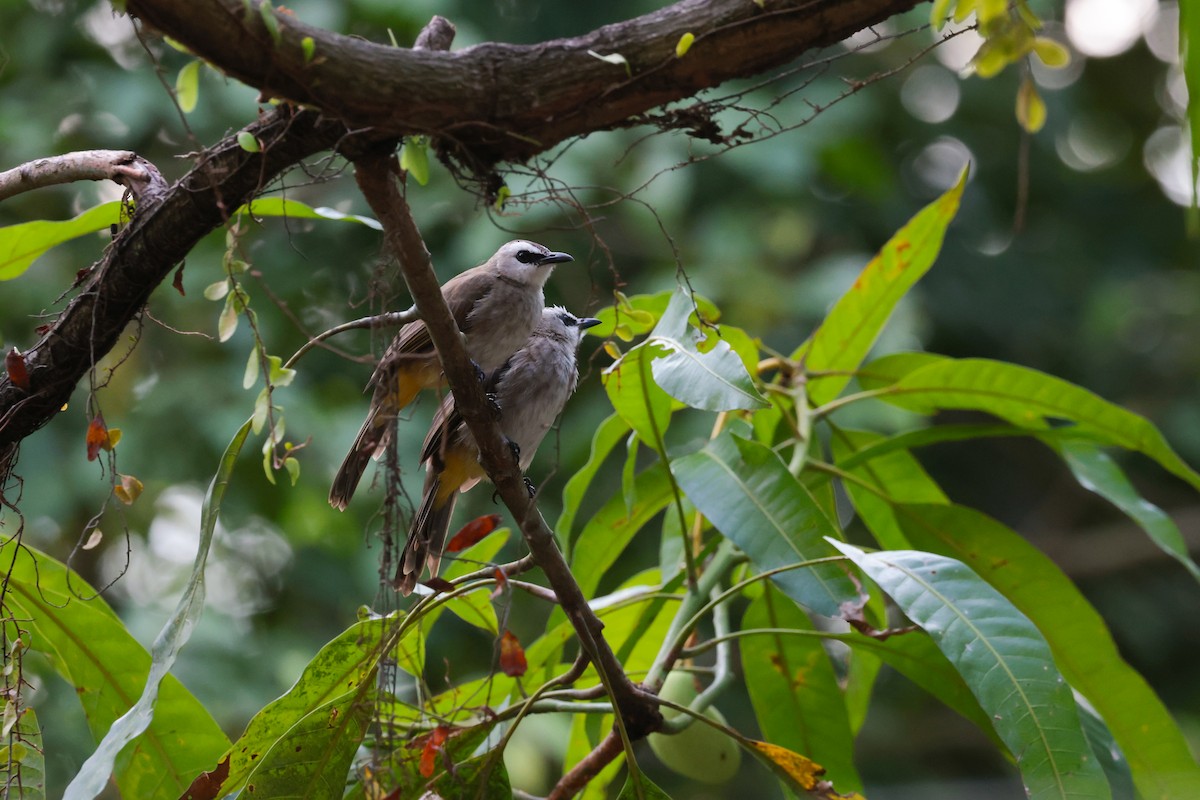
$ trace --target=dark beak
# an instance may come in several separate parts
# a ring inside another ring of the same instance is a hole
[[[601,324],[601,320],[594,318],[582,318],[578,320],[577,327],[583,330],[590,328],[597,325]]]
[[[538,262],[539,265],[563,263],[570,262],[574,260],[570,254],[563,252],[551,252],[541,258]]]

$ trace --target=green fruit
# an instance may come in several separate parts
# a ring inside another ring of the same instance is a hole
[[[652,734],[648,737],[651,749],[664,765],[678,774],[705,783],[716,784],[728,781],[738,772],[741,759],[741,750],[733,738],[699,721],[695,722],[676,735]],[[682,705],[689,704],[697,695],[691,676],[686,673],[676,671],[669,674],[659,696]],[[726,720],[718,709],[710,706],[703,714],[709,718],[724,725]],[[671,709],[663,708],[664,718],[670,719],[682,713]]]

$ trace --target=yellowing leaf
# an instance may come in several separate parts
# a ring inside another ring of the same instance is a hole
[[[215,301],[223,300],[228,293],[230,286],[228,280],[221,280],[213,283],[206,287],[202,293],[206,300]]]
[[[680,38],[675,49],[676,58],[682,58],[688,51],[694,42],[695,38],[694,34],[690,32],[685,32]]]
[[[607,63],[624,67],[627,76],[631,76],[631,68],[626,58],[622,55],[618,53],[614,53],[606,55],[602,55],[592,50],[586,52],[591,56]]]
[[[235,334],[238,324],[238,314],[234,303],[230,302],[236,295],[232,294],[227,297],[226,302],[218,320],[218,338],[221,343],[227,341]]]
[[[193,60],[184,66],[178,74],[175,88],[177,101],[181,110],[186,114],[194,110],[198,102],[199,80],[199,70],[201,62],[197,60]]]
[[[1061,68],[1067,66],[1070,61],[1070,52],[1066,47],[1055,41],[1045,37],[1037,37],[1034,42],[1033,50],[1046,67],[1053,68]]]
[[[114,487],[114,493],[121,502],[126,505],[130,505],[137,500],[144,489],[143,483],[134,476],[128,475],[120,475],[121,483]]]
[[[302,39],[301,43],[305,64],[311,63],[315,50],[315,41],[311,36],[307,36]]]
[[[1047,111],[1045,103],[1037,91],[1031,78],[1026,77],[1018,91],[1016,103],[1016,116],[1019,123],[1028,133],[1035,133],[1043,127],[1046,121]]]
[[[91,550],[98,546],[103,541],[103,532],[98,528],[94,528],[89,536],[87,540],[82,547],[83,550]]]

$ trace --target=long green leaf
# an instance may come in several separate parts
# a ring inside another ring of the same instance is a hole
[[[134,706],[114,723],[66,790],[63,800],[90,800],[100,794],[112,771],[117,756],[126,745],[147,729],[153,719],[160,686],[203,613],[205,592],[204,571],[216,526],[220,506],[237,458],[250,432],[252,420],[247,420],[234,435],[226,449],[204,500],[197,549],[191,574],[175,609],[153,643],[150,669],[142,692]]]
[[[769,405],[755,387],[741,356],[711,328],[704,332],[690,325],[694,302],[689,292],[680,287],[674,294],[665,312],[645,343],[663,351],[650,363],[654,380],[667,394],[691,407],[713,411],[762,408]]]
[[[915,551],[888,551],[869,554],[851,545],[832,542],[885,591],[914,623],[927,631],[969,685],[982,706],[993,718],[996,731],[1016,759],[1030,800],[1081,798],[1104,800],[1112,794],[1084,736],[1070,688],[1058,673],[1049,647],[1037,628],[1001,594],[959,561],[935,554]]]
[[[1011,529],[973,509],[950,505],[917,505],[897,507],[906,534],[915,546],[963,560],[1004,595],[1037,626],[1048,641],[1058,665],[1071,685],[1086,697],[1107,724],[1129,762],[1138,790],[1147,798],[1200,797],[1200,771],[1177,724],[1144,679],[1123,660],[1102,618],[1056,565]]]
[[[727,429],[702,450],[671,462],[677,482],[698,510],[747,555],[759,570],[768,570],[836,554],[824,538],[837,535],[837,530],[812,496],[787,469],[776,453],[762,444],[737,437]],[[837,564],[826,563],[776,574],[771,579],[791,598],[812,611],[828,616],[839,616],[843,602],[853,601],[858,595],[846,572]]]
[[[795,351],[793,358],[803,360],[808,371],[835,373],[812,380],[809,385],[809,396],[814,404],[820,405],[836,397],[846,385],[878,337],[898,302],[929,269],[939,253],[947,227],[956,215],[967,178],[965,166],[957,183],[916,215],[892,237],[862,271],[852,286],[838,301],[812,336]]]
[[[1055,449],[1060,453],[1080,485],[1106,499],[1138,524],[1158,547],[1186,568],[1196,580],[1200,580],[1200,569],[1190,556],[1185,542],[1177,526],[1164,511],[1141,496],[1125,474],[1109,455],[1092,443],[1075,440],[1055,443]]]
[[[670,477],[660,461],[639,473],[634,483],[637,500],[632,510],[627,510],[624,495],[619,491],[590,519],[583,529],[574,546],[571,564],[572,571],[585,595],[590,596],[594,593],[603,575],[616,560],[635,534],[673,499]]]
[[[23,709],[8,737],[9,744],[0,749],[0,761],[6,768],[2,774],[11,796],[26,800],[46,800],[44,751],[43,738],[35,710],[27,707]],[[12,792],[16,787],[20,789],[19,793]]]
[[[571,537],[575,519],[584,496],[603,462],[630,429],[628,422],[618,414],[614,413],[602,422],[593,436],[590,453],[588,460],[566,483],[563,490],[562,510],[555,527],[556,537],[563,549],[565,558],[570,559]]]
[[[383,643],[394,627],[402,622],[397,615],[357,622],[321,649],[289,691],[259,711],[227,753],[229,764],[227,776],[221,787],[223,796],[253,782],[257,792],[268,785],[289,794],[266,793],[262,796],[340,797],[351,757],[365,732],[365,723]],[[331,790],[336,782],[337,794],[302,794],[298,789],[310,781],[317,781],[321,791]],[[304,755],[294,759],[291,754]]]
[[[623,354],[621,358],[602,373],[602,382],[616,413],[635,431],[643,442],[657,450],[670,422],[672,407],[672,398],[652,379],[651,362],[655,356],[651,343],[645,342]]]
[[[901,449],[888,451],[849,469],[850,474],[869,486],[875,487],[884,497],[855,481],[844,481],[843,486],[858,515],[882,547],[889,549],[905,549],[911,547],[896,519],[892,504],[885,496],[897,501],[928,503],[946,503],[949,499],[909,451]],[[888,441],[884,436],[872,432],[838,429],[832,439],[832,449],[836,463],[844,469],[859,453]]]
[[[60,221],[38,220],[4,227],[0,227],[0,281],[19,277],[42,254],[53,247],[70,240],[105,229],[119,222],[121,204],[116,200],[92,208],[69,220]]]
[[[742,639],[739,647],[747,689],[763,736],[768,741],[800,753],[822,765],[840,791],[861,790],[862,784],[853,761],[853,738],[846,704],[831,662],[820,638],[766,634]],[[812,621],[789,599],[768,583],[765,591],[751,603],[743,618],[742,629],[759,628],[813,630]]]
[[[1190,157],[1193,208],[1190,210],[1189,221],[1194,236],[1198,232],[1196,182],[1200,174],[1200,7],[1197,7],[1196,0],[1179,0],[1179,39],[1180,59],[1188,91],[1187,116],[1189,121],[1191,150]]]
[[[10,538],[4,545],[3,571],[9,574],[6,599],[11,616],[23,620],[29,648],[47,655],[55,670],[77,691],[91,733],[98,743],[117,719],[127,712],[141,694],[150,666],[151,656],[132,636],[112,610],[77,574],[69,577],[65,566],[52,558]],[[229,742],[202,704],[173,676],[168,674],[160,687],[154,717],[147,730],[122,752],[116,763],[116,782],[124,797],[150,797],[162,792],[178,796],[198,773],[214,763]]]
[[[1173,474],[1200,490],[1200,476],[1175,453],[1155,426],[1144,418],[1071,383],[1035,370],[1007,363],[983,359],[943,360],[913,371],[883,391],[880,397],[898,405],[926,413],[941,409],[972,409],[988,412],[1020,427],[1040,431],[1052,430],[1055,423],[1072,423],[1072,432],[1147,455]]]
[[[239,207],[235,213],[247,213],[254,217],[263,217],[267,216],[334,221],[341,221],[361,224],[376,230],[382,230],[381,224],[373,218],[360,215],[349,214],[325,207],[312,207],[299,201],[278,197],[257,198],[250,203]]]

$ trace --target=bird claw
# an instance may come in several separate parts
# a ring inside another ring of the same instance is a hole
[[[502,408],[495,393],[489,393],[484,394],[494,419],[499,420],[502,415]]]
[[[517,442],[511,439],[505,439],[506,442],[514,459],[519,465],[521,449]]]
[[[478,363],[471,359],[471,363],[475,371],[476,377],[479,382],[482,383],[486,380],[486,373]]]
[[[527,490],[528,495],[531,499],[534,498],[537,492],[536,486],[533,483],[527,476],[523,476],[523,481]]]

